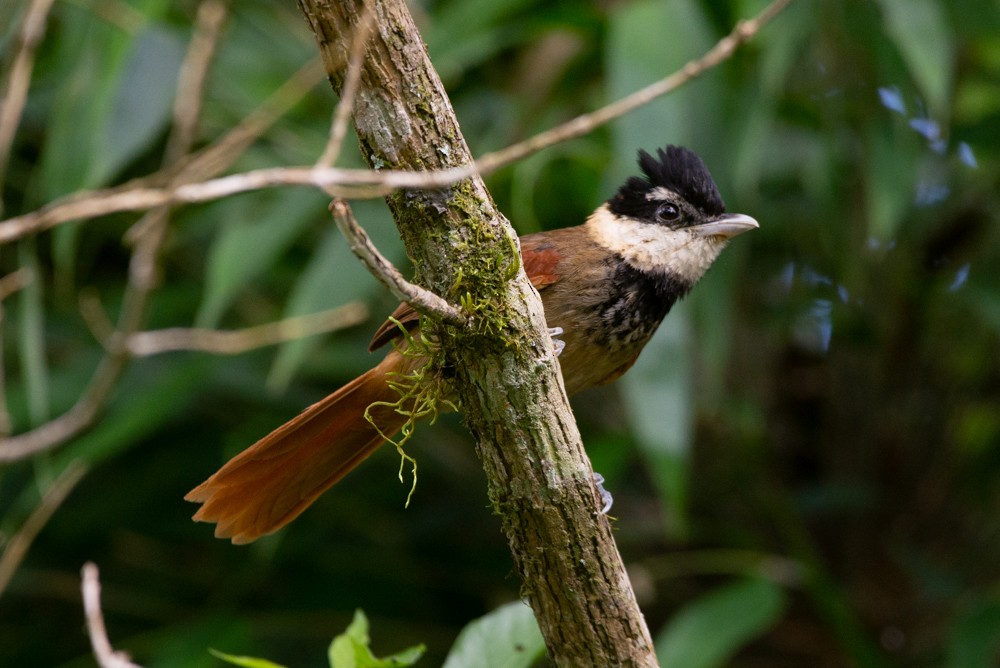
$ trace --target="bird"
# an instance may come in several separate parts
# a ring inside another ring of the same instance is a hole
[[[653,154],[638,150],[638,167],[643,175],[630,177],[580,225],[530,234],[519,238],[524,270],[541,297],[548,326],[559,333],[559,363],[567,395],[614,381],[629,369],[675,303],[690,292],[731,238],[760,226],[748,215],[728,212],[707,166],[692,150],[671,144]],[[406,332],[418,329],[418,313],[404,302],[374,334],[369,351],[394,343],[379,364],[313,405],[236,456],[185,496],[186,500],[202,504],[192,519],[215,523],[215,536],[243,545],[284,527],[405,425],[408,418],[389,406],[400,398],[388,381],[415,370],[423,361],[403,352]]]

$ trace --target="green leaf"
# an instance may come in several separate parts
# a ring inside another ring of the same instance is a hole
[[[20,293],[17,299],[20,313],[19,324],[18,351],[24,375],[28,404],[29,419],[32,425],[39,425],[48,418],[50,407],[49,374],[45,348],[45,329],[44,288],[35,239],[28,239],[18,244],[18,258],[22,267],[28,270],[31,280]]]
[[[451,649],[442,668],[526,668],[532,665],[545,654],[545,645],[533,612],[526,604],[516,601],[502,606],[469,624],[462,630]]]
[[[528,38],[533,33],[524,24],[530,17],[516,17],[517,13],[530,4],[530,0],[457,0],[447,4],[447,11],[438,11],[428,26],[426,39],[431,56],[439,75],[446,81],[485,61],[504,48],[508,48]]]
[[[947,668],[988,668],[1000,664],[1000,600],[994,599],[980,602],[970,610],[960,615],[951,631],[947,648]]]
[[[913,197],[913,185],[916,180],[920,157],[913,148],[918,144],[913,136],[900,137],[898,132],[891,133],[877,126],[868,129],[867,136],[869,151],[863,164],[865,183],[865,201],[867,208],[868,228],[869,236],[881,242],[893,239],[903,223]]]
[[[291,317],[320,311],[357,299],[363,298],[374,291],[382,289],[350,251],[343,237],[331,222],[331,228],[326,234],[298,280],[288,301],[284,317]],[[400,245],[396,229],[386,206],[380,202],[353,202],[352,207],[359,223],[365,228],[375,245],[391,260],[398,259]],[[270,388],[280,388],[285,386],[319,343],[319,337],[286,342],[282,345],[269,377]]]
[[[669,3],[647,0],[618,5],[612,18],[608,42],[609,84],[606,98],[613,100],[634,92],[664,77],[706,51],[716,40],[702,7],[693,0],[675,0]],[[717,122],[722,108],[718,77],[711,74],[689,83],[676,91],[633,112],[612,124],[618,169],[610,177],[616,186],[623,175],[634,173],[636,152],[640,147],[650,151],[667,143],[690,145],[704,155],[705,146],[716,139],[717,128],[724,126]]]
[[[98,462],[143,445],[143,439],[183,412],[205,386],[215,364],[202,358],[190,357],[185,359],[163,356],[138,362],[121,379],[113,400],[94,427],[75,439],[65,448],[56,453],[55,459],[65,464],[72,459],[81,458],[88,462]]]
[[[41,157],[42,179],[37,195],[43,202],[79,188],[99,187],[142,151],[148,150],[157,134],[163,131],[170,119],[177,75],[184,52],[184,42],[173,32],[154,22],[169,4],[158,0],[147,0],[131,4],[144,23],[134,36],[89,13],[70,7],[58,7],[62,13],[55,57],[59,69],[52,78],[60,83],[50,92],[54,96],[53,111]]]
[[[682,609],[658,635],[655,644],[659,661],[666,666],[682,666],[686,668],[712,668],[725,665],[740,648],[777,622],[784,610],[786,602],[783,590],[771,581],[762,579],[746,579],[720,588]]]
[[[685,356],[689,313],[687,306],[679,303],[621,384],[637,439],[667,507],[674,535],[685,533],[687,458],[692,438],[691,371]],[[706,50],[716,41],[702,7],[692,0],[679,0],[669,3],[647,0],[615,6],[608,42],[609,82],[608,99],[617,99],[660,79]],[[651,152],[667,143],[684,144],[701,150],[713,140],[710,129],[722,126],[715,121],[722,107],[718,82],[703,77],[613,123],[615,169],[608,170],[608,191],[636,170],[635,157],[639,147]]]
[[[133,40],[116,87],[113,100],[104,119],[93,159],[89,181],[93,184],[104,183],[133,158],[149,148],[154,138],[164,130],[170,121],[178,73],[184,56],[185,44],[175,33],[155,24],[151,24]]]
[[[673,307],[667,320],[646,346],[644,353],[630,371],[619,383],[634,435],[660,493],[669,522],[668,531],[675,536],[682,536],[686,531],[687,485],[688,458],[693,438],[692,368],[689,341],[691,318],[691,302],[681,302]]]
[[[893,41],[915,82],[927,100],[928,104],[936,115],[943,115],[947,109],[956,52],[946,16],[943,9],[944,4],[936,0],[879,0],[885,21],[886,32]]]
[[[286,250],[308,224],[321,222],[324,213],[320,195],[295,190],[286,190],[252,194],[241,197],[229,198],[204,209],[200,215],[206,218],[227,221],[216,238],[209,253],[204,296],[195,320],[198,327],[215,327],[238,293],[256,277],[267,271]]]
[[[210,653],[222,660],[233,665],[240,666],[244,668],[286,668],[283,666],[265,659],[245,656],[239,656],[227,654],[210,648]]]
[[[352,621],[344,633],[337,636],[330,645],[328,653],[331,668],[394,668],[414,665],[426,650],[424,645],[413,646],[395,654],[382,658],[377,658],[371,653],[368,621],[362,610],[357,609]]]

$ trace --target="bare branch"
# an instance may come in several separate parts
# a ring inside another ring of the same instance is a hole
[[[259,136],[319,82],[325,76],[318,57],[305,65],[235,128],[217,142],[182,162],[184,166],[175,178],[204,178],[225,169]],[[88,426],[96,416],[99,406],[89,399],[89,391],[69,411],[49,422],[23,434],[0,439],[0,462],[15,461],[35,454],[63,442]],[[151,183],[164,178],[166,172],[162,170],[149,177],[134,180],[108,191],[127,197],[130,191],[145,191]],[[79,192],[62,199],[67,207],[90,200],[89,206],[95,210],[93,214],[82,216],[86,218],[107,213],[100,210],[100,198],[90,199],[87,193]],[[107,346],[112,345],[113,326],[109,324],[107,336],[98,337]],[[118,210],[138,210],[155,207],[160,203],[138,207]],[[94,396],[103,388],[96,388]]]
[[[562,141],[584,134],[676,88],[722,62],[789,4],[792,0],[776,0],[753,19],[741,22],[701,58],[690,62],[677,72],[632,95],[503,150],[485,155],[474,164],[435,171],[380,171],[303,167],[264,169],[193,183],[189,179],[226,166],[238,150],[249,144],[248,139],[279,115],[287,103],[277,101],[253,121],[248,117],[246,126],[239,134],[231,133],[214,151],[203,152],[185,165],[185,179],[177,175],[168,187],[150,187],[150,179],[137,180],[123,186],[89,193],[79,192],[51,203],[39,210],[0,222],[0,243],[11,241],[71,220],[94,217],[116,212],[145,210],[168,205],[208,201],[243,192],[276,186],[302,185],[320,189],[342,197],[376,197],[403,188],[424,189],[444,187],[479,173],[487,173]],[[113,374],[101,375],[100,368],[90,389],[69,412],[26,434],[0,440],[0,461],[11,461],[37,452],[64,440],[89,424],[99,409],[92,397],[103,396],[110,387],[106,380]],[[295,86],[304,86],[315,66],[311,64],[299,73]]]
[[[331,203],[330,208],[338,227],[347,239],[351,250],[364,264],[372,274],[398,298],[408,303],[420,313],[432,315],[452,324],[466,324],[468,320],[459,309],[429,290],[408,282],[396,268],[379,252],[363,229],[358,224],[347,202],[338,198]]]
[[[217,175],[229,167],[249,146],[290,109],[296,104],[325,77],[320,59],[317,57],[306,63],[234,128],[208,146],[180,161],[185,182],[192,182]]]
[[[484,175],[558,143],[581,136],[672,91],[728,59],[738,47],[750,39],[793,0],[776,0],[753,19],[739,22],[732,31],[703,56],[688,63],[678,71],[639,91],[590,113],[585,114],[505,149],[484,155],[473,164],[434,171],[412,171],[344,169],[309,167],[267,168],[196,183],[185,183],[165,188],[146,187],[118,188],[75,194],[30,213],[0,221],[0,244],[70,221],[125,211],[136,211],[172,204],[204,202],[244,192],[278,186],[308,186],[324,190],[334,196],[362,199],[378,198],[398,189],[431,189],[444,187],[477,174]]]
[[[35,52],[44,34],[46,20],[54,0],[32,0],[25,14],[18,39],[18,46],[6,84],[6,93],[0,106],[0,187],[3,183],[9,162],[10,153],[26,100],[33,69]],[[0,198],[0,216],[5,208]]]
[[[126,343],[129,337],[141,327],[149,300],[156,283],[156,263],[165,236],[171,209],[160,207],[150,210],[128,233],[135,245],[116,330],[106,343],[106,352],[85,390],[71,409],[57,418],[27,433],[0,440],[0,461],[11,461],[31,455],[57,445],[88,426],[96,417],[131,358]],[[202,96],[205,75],[220,34],[221,18],[217,15],[226,7],[217,0],[204,0],[203,4],[215,6],[198,12],[195,36],[185,57],[186,73],[178,80],[178,85],[200,84],[196,95]],[[200,103],[187,102],[174,110],[180,115],[172,129],[168,142],[174,152],[182,155],[190,150],[195,120],[186,117],[191,107],[200,108]],[[184,133],[188,134],[185,145],[175,138]]]
[[[181,159],[193,145],[204,98],[203,92],[207,76],[224,22],[227,16],[228,0],[206,0],[199,5],[195,22],[195,32],[179,72],[176,95],[173,110],[173,129],[165,151],[164,163],[169,166]]]
[[[4,591],[23,560],[34,540],[85,474],[88,468],[79,461],[75,461],[68,466],[46,490],[39,504],[31,513],[20,528],[11,538],[0,557],[0,595]]]
[[[225,331],[193,328],[174,328],[136,333],[130,337],[127,344],[131,354],[135,356],[149,356],[170,351],[188,350],[227,355],[239,354],[253,349],[323,333],[328,333],[363,323],[370,316],[367,308],[362,302],[351,302],[342,306],[318,313],[294,317],[274,322],[238,330]]]
[[[100,603],[100,596],[101,588],[98,567],[92,562],[87,562],[82,569],[82,593],[88,633],[95,658],[100,668],[142,668],[131,661],[127,653],[114,650],[108,637]]]
[[[0,278],[0,305],[5,300],[28,285],[31,281],[32,275],[28,269],[22,268],[10,273]]]
[[[679,70],[660,80],[634,93],[594,111],[580,116],[510,147],[482,156],[475,164],[482,174],[488,173],[554,145],[583,135],[643,106],[691,81],[730,58],[737,48],[754,37],[761,28],[789,5],[793,0],[775,0],[753,18],[738,22],[731,32],[720,40],[700,58],[690,61]]]

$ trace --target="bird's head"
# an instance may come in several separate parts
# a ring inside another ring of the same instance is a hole
[[[657,150],[656,158],[645,151],[639,150],[638,163],[645,177],[631,176],[619,189],[617,193],[595,212],[588,224],[598,243],[618,254],[636,269],[646,273],[667,274],[689,286],[697,282],[717,257],[729,238],[758,227],[757,221],[747,215],[726,213],[723,201],[708,169],[696,154],[684,147],[669,146]]]

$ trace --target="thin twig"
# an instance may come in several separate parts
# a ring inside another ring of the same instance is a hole
[[[10,153],[27,97],[33,70],[36,50],[44,35],[46,20],[54,0],[32,0],[25,14],[18,39],[18,47],[6,83],[6,92],[0,105],[0,193],[9,163]],[[0,199],[0,216],[4,209],[2,199]]]
[[[0,278],[0,305],[5,300],[28,285],[31,282],[32,272],[25,268],[20,268]]]
[[[367,42],[374,24],[373,2],[366,2],[353,34],[348,64],[339,102],[335,107],[329,139],[322,154],[316,163],[315,167],[331,167],[339,157],[348,125],[352,115],[360,77]]]
[[[325,75],[321,59],[317,56],[305,64],[236,126],[211,144],[181,161],[183,176],[188,183],[212,177],[224,171],[260,136],[322,81]]]
[[[395,297],[410,304],[418,312],[433,315],[452,324],[466,324],[468,319],[457,308],[433,292],[405,280],[401,273],[377,250],[365,231],[359,226],[347,202],[338,198],[331,203],[330,208],[338,227],[347,239],[351,250],[380,282],[388,288]]]
[[[79,461],[73,461],[46,490],[39,504],[31,513],[17,532],[13,535],[0,556],[0,596],[4,592],[11,579],[23,560],[34,540],[85,474],[88,468]]]
[[[133,662],[127,653],[114,650],[108,637],[100,602],[101,587],[98,567],[92,562],[87,562],[82,569],[82,582],[81,586],[87,629],[92,649],[96,660],[100,668],[142,668]]]
[[[129,231],[126,238],[135,245],[129,264],[129,274],[115,331],[108,343],[106,354],[76,405],[85,407],[80,413],[93,420],[132,358],[125,342],[142,326],[151,296],[157,285],[157,269],[160,251],[166,238],[171,212],[171,206],[162,206],[150,210]],[[174,107],[174,117],[167,143],[170,152],[164,156],[164,166],[169,167],[191,150],[197,119],[191,117],[201,109],[201,103],[195,99],[203,96],[207,74],[221,34],[227,4],[219,0],[203,0],[197,13],[193,36],[186,52],[177,84],[177,97],[184,99]],[[197,86],[194,90],[181,91],[181,88]]]
[[[156,270],[158,255],[165,239],[170,213],[168,205],[149,210],[129,232],[135,247],[130,261],[129,274],[115,331],[107,342],[106,351],[86,388],[70,410],[51,421],[23,434],[0,439],[0,461],[12,461],[44,450],[62,442],[91,424],[98,414],[130,360],[130,354],[126,344],[129,337],[141,327],[152,292],[156,285]],[[202,85],[195,93],[202,96],[206,73],[220,35],[222,20],[218,15],[218,7],[198,12],[194,35],[185,57],[185,75],[178,80],[178,85]],[[189,151],[193,133],[188,128],[197,121],[188,118],[190,107],[200,108],[200,103],[188,102],[181,106],[175,106],[176,117],[167,143],[175,153],[183,155]],[[183,145],[175,138],[180,133],[187,133],[188,145]],[[220,5],[219,0],[204,0],[203,4]],[[174,186],[179,176],[169,185]]]
[[[195,22],[195,31],[179,71],[177,89],[173,110],[173,129],[164,153],[164,164],[173,165],[189,152],[194,142],[203,103],[205,83],[224,22],[228,14],[228,0],[206,0],[199,5]]]
[[[258,348],[283,342],[335,331],[360,324],[368,318],[370,312],[362,302],[351,302],[339,307],[317,313],[294,317],[243,329],[225,331],[195,328],[173,328],[135,333],[127,342],[130,353],[135,356],[149,356],[170,351],[198,351],[224,355],[234,355]]]
[[[236,127],[215,143],[184,161],[184,168],[175,178],[204,178],[225,169],[234,161],[262,134],[323,78],[324,73],[319,56],[306,64]],[[98,407],[82,398],[70,410],[51,421],[25,433],[0,439],[0,463],[19,460],[45,450],[68,439],[88,426],[96,416]],[[134,180],[113,190],[125,196],[132,189],[144,190],[155,179],[162,179],[167,172],[162,171],[150,177]],[[78,192],[66,198],[71,202],[82,201],[87,198]],[[99,340],[109,345],[113,326],[109,326],[110,333]],[[99,210],[93,215],[104,215]]]
[[[737,48],[757,34],[761,28],[793,0],[776,0],[753,19],[742,21],[701,58],[691,61],[674,73],[639,91],[590,113],[585,114],[505,149],[484,155],[473,164],[435,171],[370,170],[306,167],[266,168],[204,181],[163,188],[110,189],[61,199],[30,213],[0,221],[0,244],[73,220],[126,211],[142,210],[169,204],[205,202],[240,193],[276,186],[310,186],[324,190],[335,196],[363,199],[377,198],[399,189],[431,189],[445,187],[476,174],[486,174],[558,143],[583,135],[672,91],[728,59]]]
[[[323,79],[322,61],[317,57],[307,63],[238,125],[217,141],[180,161],[180,167],[173,166],[114,187],[93,191],[78,191],[57,200],[34,212],[0,222],[0,243],[9,242],[71,220],[92,218],[116,212],[145,210],[172,203],[184,203],[185,199],[166,196],[171,190],[159,187],[165,182],[191,183],[212,177],[228,168],[252,143]],[[215,195],[193,202],[219,198]],[[183,185],[176,185],[174,189],[183,190]],[[105,206],[103,202],[111,202],[111,207]],[[315,185],[310,181],[303,185]]]
[[[476,163],[480,173],[488,173],[556,144],[581,136],[643,106],[691,81],[730,58],[737,48],[755,36],[761,28],[787,7],[793,0],[775,0],[752,19],[739,21],[728,35],[719,40],[709,51],[699,58],[688,62],[683,67],[666,77],[638,91],[594,111],[580,116],[519,143],[481,157]]]
[[[305,185],[329,191],[344,197],[378,197],[399,188],[441,188],[477,173],[487,173],[561,141],[581,135],[674,89],[722,62],[789,4],[792,0],[775,0],[753,19],[741,22],[701,58],[687,64],[681,70],[630,96],[503,150],[485,155],[474,164],[434,172],[378,171],[304,167],[263,169],[196,183],[179,183],[179,177],[167,188],[148,187],[145,178],[136,185],[86,193],[75,193],[33,212],[0,222],[0,243],[17,239],[68,221],[124,211],[143,210],[166,205],[207,201],[238,193],[281,185]],[[92,421],[98,409],[85,395],[70,411],[30,432],[0,440],[0,461],[9,461],[34,454],[70,437]]]

